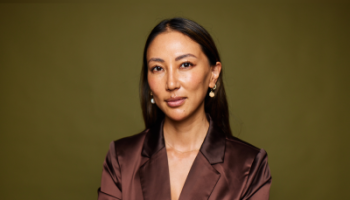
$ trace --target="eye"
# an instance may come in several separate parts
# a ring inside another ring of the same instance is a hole
[[[162,69],[162,67],[158,66],[154,66],[156,67],[153,67],[151,71],[161,71]]]
[[[188,68],[194,65],[191,64],[193,63],[187,62],[185,62],[181,64],[181,67],[184,68]]]

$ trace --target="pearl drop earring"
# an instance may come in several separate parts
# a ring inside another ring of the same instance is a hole
[[[155,100],[154,100],[152,92],[150,92],[151,97],[152,96],[151,100],[150,100],[152,104],[155,104]]]
[[[211,90],[209,94],[209,95],[212,99],[215,95],[214,91],[216,88],[216,83],[215,85]]]

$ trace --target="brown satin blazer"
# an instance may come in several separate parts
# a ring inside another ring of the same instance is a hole
[[[265,200],[269,199],[269,192],[271,181],[271,177],[267,161],[267,154],[263,149],[259,149],[232,136],[227,136],[217,128],[209,116],[210,123],[207,135],[196,158],[191,168],[180,195],[179,200]],[[111,143],[103,167],[101,186],[98,191],[98,200],[171,200],[169,173],[167,155],[163,137],[163,125],[161,123],[153,128],[144,131],[136,135],[118,140]]]

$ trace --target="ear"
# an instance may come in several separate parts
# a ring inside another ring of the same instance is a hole
[[[213,88],[214,87],[221,72],[222,67],[221,62],[215,62],[217,63],[213,66],[211,66],[211,75],[209,85],[210,88]]]

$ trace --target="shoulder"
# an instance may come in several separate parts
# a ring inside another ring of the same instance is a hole
[[[260,150],[259,148],[253,145],[238,138],[233,136],[230,136],[226,137],[226,145],[229,147],[233,147],[238,151],[243,151],[248,153],[249,154],[255,154],[259,152]]]
[[[119,139],[112,142],[111,142],[110,146],[110,150],[114,150],[116,155],[121,156],[128,155],[132,156],[132,154],[141,152],[140,151],[140,149],[142,149],[145,138],[149,130],[150,129],[147,129],[137,134]]]
[[[255,163],[260,161],[261,160],[267,159],[267,155],[266,151],[255,146],[249,143],[237,138],[233,136],[226,137],[226,139],[225,158],[230,160],[234,160],[246,166],[251,166]]]

